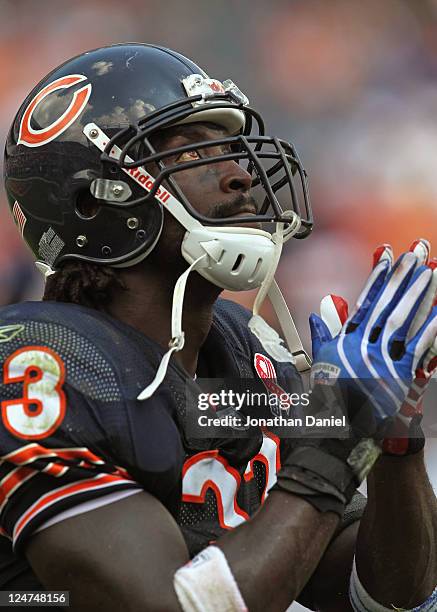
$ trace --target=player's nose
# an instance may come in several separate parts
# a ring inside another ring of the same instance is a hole
[[[252,177],[245,169],[241,167],[234,161],[231,161],[226,164],[226,169],[220,181],[220,186],[221,190],[227,193],[238,192],[245,192],[250,190],[252,183]]]

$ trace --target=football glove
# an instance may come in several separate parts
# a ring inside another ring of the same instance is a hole
[[[424,439],[420,424],[422,417],[422,399],[428,383],[437,365],[437,344],[435,341],[420,367],[416,369],[414,378],[407,395],[383,443],[383,449],[386,454],[403,455],[415,453],[422,449],[424,445]],[[320,310],[321,317],[312,314],[310,322],[312,330],[313,354],[316,360],[321,345],[331,340],[339,334],[348,317],[348,304],[343,298],[333,295],[328,295],[321,301]],[[423,324],[431,308],[436,300],[435,295],[437,287],[437,272],[434,272],[430,287],[426,297],[414,319],[408,334],[409,339],[413,337]],[[418,258],[417,265],[427,265],[433,272],[437,267],[437,259],[429,260],[430,248],[429,243],[424,240],[418,240],[411,245],[410,249]],[[390,245],[382,245],[375,250],[373,257],[374,268],[382,261],[387,261],[392,267],[393,255]]]
[[[382,439],[409,396],[420,370],[428,371],[433,362],[437,329],[437,307],[433,306],[435,295],[435,277],[433,269],[424,264],[424,259],[417,251],[404,253],[392,267],[391,249],[384,246],[352,313],[343,324],[338,334],[333,336],[327,323],[316,315],[311,315],[310,322],[313,338],[314,362],[311,373],[313,384],[311,399],[311,411],[317,414],[329,407],[348,416],[349,434],[315,439],[304,435],[285,446],[282,465],[275,488],[288,491],[305,499],[320,511],[332,511],[341,515],[345,505],[351,498],[356,488],[366,476],[381,452]],[[345,304],[340,300],[333,298],[341,308],[335,310],[344,314]]]

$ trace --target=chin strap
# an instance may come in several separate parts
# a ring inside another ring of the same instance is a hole
[[[164,354],[157,371],[154,379],[137,397],[138,400],[144,400],[150,398],[155,392],[164,380],[168,367],[169,361],[173,353],[181,351],[184,347],[185,337],[182,327],[183,303],[187,280],[189,275],[201,261],[207,258],[206,254],[196,259],[178,279],[175,285],[173,294],[171,327],[172,331],[172,337],[169,343],[169,350]]]
[[[274,278],[281,254],[284,241],[293,235],[289,230],[284,234],[284,223],[277,223],[275,233],[272,237],[275,247],[274,255],[268,272],[258,291],[253,308],[253,315],[248,323],[248,327],[261,343],[265,350],[276,360],[280,362],[290,362],[295,364],[299,372],[303,372],[311,368],[311,361],[304,349],[297,330],[283,296]],[[173,292],[172,313],[172,338],[169,343],[169,349],[162,358],[154,379],[138,396],[137,400],[145,400],[152,396],[164,380],[172,354],[183,349],[185,341],[185,336],[182,327],[183,303],[187,280],[190,273],[198,267],[201,262],[207,263],[209,254],[205,253],[195,260],[183,274],[178,278]],[[263,302],[268,295],[277,316],[289,348],[285,347],[278,333],[266,323],[264,319],[258,314]],[[300,224],[295,222],[293,230],[297,232]]]
[[[261,307],[269,291],[271,285],[274,280],[274,276],[279,263],[284,242],[284,223],[277,223],[275,232],[272,236],[272,240],[274,244],[274,254],[268,271],[260,287],[255,299],[253,307],[253,315],[258,316]]]
[[[268,296],[278,319],[286,341],[293,358],[293,362],[299,372],[303,372],[308,371],[311,367],[312,361],[304,348],[292,317],[282,293],[274,279],[268,291]]]
[[[277,223],[276,231],[272,238],[275,244],[275,254],[270,269],[261,285],[256,297],[253,308],[253,315],[248,324],[249,329],[258,339],[264,348],[276,361],[294,363],[299,372],[305,372],[311,368],[311,360],[304,349],[295,325],[284,298],[274,278],[281,254],[284,241],[289,239],[300,227],[300,223],[294,225],[293,231],[284,233],[284,223]],[[288,347],[284,346],[282,338],[259,314],[262,304],[267,296],[268,296],[278,319]]]

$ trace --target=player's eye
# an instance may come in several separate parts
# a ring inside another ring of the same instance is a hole
[[[182,153],[177,157],[176,162],[177,163],[182,163],[200,159],[200,155],[199,154],[196,150],[191,150],[193,151],[186,151]]]

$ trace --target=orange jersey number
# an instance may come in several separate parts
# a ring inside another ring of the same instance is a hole
[[[23,387],[22,397],[11,400],[5,400],[1,402],[2,419],[5,426],[15,437],[26,439],[42,439],[50,435],[58,428],[64,417],[65,413],[66,400],[62,387],[65,377],[65,370],[63,362],[57,354],[47,347],[35,346],[29,346],[17,350],[5,361],[3,369],[3,384],[22,383]]]

